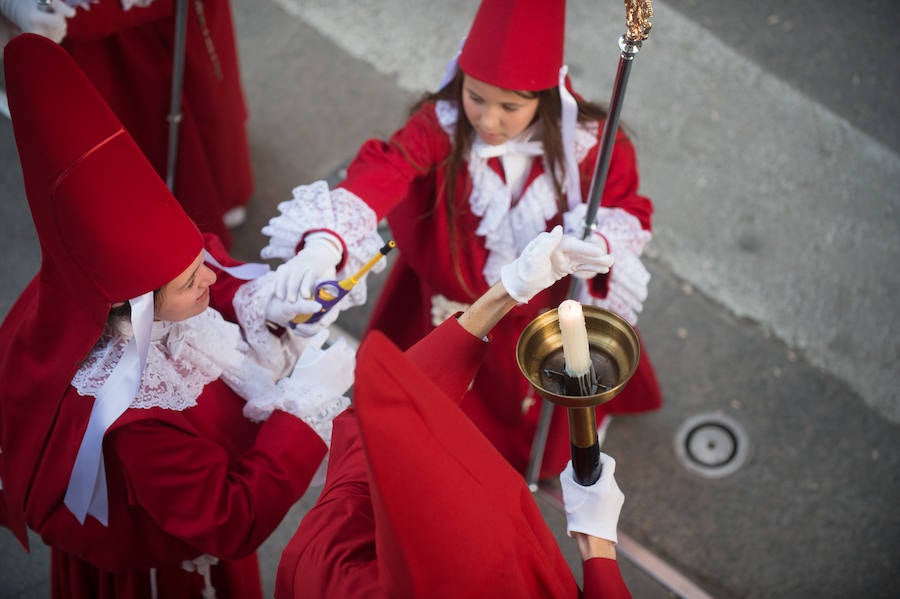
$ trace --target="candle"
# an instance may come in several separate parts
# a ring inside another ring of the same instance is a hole
[[[581,304],[574,300],[565,300],[558,306],[558,316],[561,333],[566,374],[572,377],[581,377],[587,375],[591,369],[591,364],[587,331]]]

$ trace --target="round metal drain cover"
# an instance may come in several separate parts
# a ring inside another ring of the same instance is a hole
[[[691,417],[680,427],[675,439],[676,454],[683,464],[690,470],[708,478],[717,478],[726,476],[735,472],[745,463],[749,446],[746,434],[741,426],[735,420],[720,413],[707,413]]]

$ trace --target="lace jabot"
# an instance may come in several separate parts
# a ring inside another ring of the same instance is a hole
[[[218,378],[246,401],[243,410],[244,416],[255,422],[265,421],[274,410],[283,410],[304,421],[329,445],[332,419],[350,404],[343,395],[353,383],[354,350],[339,342],[327,351],[319,349],[328,336],[327,330],[310,339],[289,335],[283,343],[270,334],[272,342],[253,347],[253,339],[259,340],[260,335],[249,335],[246,342],[238,325],[226,321],[216,309],[209,308],[199,315],[180,322],[154,322],[146,364],[139,389],[129,408],[158,408],[181,411],[195,406],[205,386]],[[72,380],[72,385],[80,395],[95,397],[119,362],[132,335],[130,323],[125,319],[107,328]],[[243,286],[238,293],[236,307],[246,328],[265,325],[255,321],[257,302],[251,297],[269,289],[264,277]],[[268,359],[260,359],[260,352],[264,352]]]
[[[201,314],[180,322],[154,321],[147,361],[138,392],[129,407],[136,408],[161,408],[180,411],[194,406],[205,385],[221,376],[224,371],[240,371],[248,348],[242,339],[239,327],[224,320],[216,310],[209,308]],[[116,326],[107,328],[73,378],[72,385],[81,396],[95,396],[106,381],[121,358],[132,335],[129,321],[123,320]]]
[[[546,230],[547,222],[558,213],[555,189],[548,165],[544,163],[544,172],[531,182],[513,206],[512,192],[504,181],[488,164],[488,158],[482,156],[478,145],[474,143],[468,158],[468,169],[472,182],[472,191],[468,201],[473,213],[481,218],[476,234],[485,237],[485,246],[490,252],[483,271],[486,282],[491,285],[499,280],[500,268],[515,259],[534,237]],[[597,142],[596,137],[599,125],[594,122],[578,125],[575,134],[575,157],[579,163],[584,160],[588,152]],[[436,116],[444,131],[452,137],[455,127],[458,108],[454,102],[438,101],[435,107]]]

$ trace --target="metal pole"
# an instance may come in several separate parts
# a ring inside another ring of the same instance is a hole
[[[547,439],[552,418],[554,404],[544,399],[542,399],[538,423],[532,443],[528,466],[526,472],[526,482],[530,490],[535,493],[538,489],[538,481]]]
[[[175,37],[173,55],[172,81],[170,103],[170,110],[167,120],[169,124],[169,133],[167,155],[166,184],[173,193],[177,158],[178,154],[179,128],[182,117],[181,106],[185,56],[186,50],[186,34],[188,5],[186,0],[177,0],[175,16]]]
[[[625,92],[633,60],[641,45],[641,41],[630,41],[624,36],[620,36],[619,43],[621,53],[610,102],[608,115],[604,122],[597,159],[590,191],[582,236],[586,240],[593,229],[607,175]]]
[[[603,189],[605,185],[619,118],[632,63],[641,46],[643,40],[647,39],[651,26],[648,20],[652,13],[651,0],[625,0],[627,32],[619,38],[620,57],[609,106],[609,111],[602,130],[599,150],[593,176],[582,235],[582,239],[587,239],[595,226],[594,222],[598,211]],[[538,423],[532,445],[529,463],[526,470],[526,482],[532,491],[536,490],[554,407],[553,403],[543,399]],[[571,276],[568,298],[573,299],[577,297],[581,280]]]

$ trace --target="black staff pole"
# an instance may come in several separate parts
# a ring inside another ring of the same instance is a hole
[[[169,189],[174,192],[174,188],[179,138],[179,128],[182,117],[181,107],[186,43],[187,16],[188,6],[187,0],[177,0],[175,8],[175,29],[170,107],[170,111],[167,120],[169,124],[169,133],[167,153],[166,182]]]

